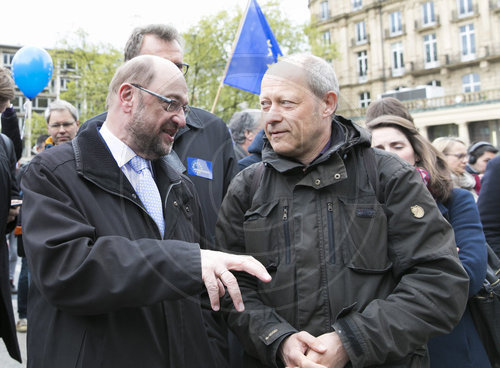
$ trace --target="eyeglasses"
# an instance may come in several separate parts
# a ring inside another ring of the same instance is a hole
[[[76,122],[74,121],[72,122],[68,122],[58,123],[48,124],[49,128],[53,129],[57,129],[58,130],[62,127],[65,129],[67,129],[74,125]]]
[[[453,156],[460,160],[464,159],[467,155],[466,153],[462,153],[458,154],[444,154],[447,156]]]
[[[183,74],[185,77],[189,69],[189,64],[185,63],[175,63],[175,64]]]
[[[168,112],[179,112],[181,109],[186,117],[189,112],[189,107],[186,103],[186,105],[181,105],[178,101],[166,97],[149,90],[137,84],[133,83],[130,84],[135,87],[156,97],[167,104],[165,110]]]

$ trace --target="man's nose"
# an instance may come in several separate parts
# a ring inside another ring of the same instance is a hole
[[[172,117],[172,121],[178,126],[178,129],[182,129],[186,124],[187,115],[182,109]]]

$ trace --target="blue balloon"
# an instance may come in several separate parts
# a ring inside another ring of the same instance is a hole
[[[16,84],[21,91],[27,98],[32,99],[38,95],[47,85],[51,79],[53,71],[53,64],[51,56],[44,49],[33,46],[25,46],[17,51],[12,61],[12,72],[13,78]]]

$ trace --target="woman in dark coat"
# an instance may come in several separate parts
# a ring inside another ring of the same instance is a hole
[[[436,201],[444,217],[448,219],[453,228],[461,262],[470,279],[469,290],[469,297],[474,296],[479,290],[485,277],[487,260],[486,242],[475,201],[471,193],[463,189],[453,187],[449,170],[443,155],[432,146],[430,142],[420,135],[412,122],[398,116],[384,115],[368,122],[367,127],[372,131],[372,146],[394,153],[416,167]],[[462,318],[456,327],[448,334],[435,337],[430,340],[428,345],[431,367],[476,367],[481,368],[490,366],[486,353],[475,327],[468,307]]]

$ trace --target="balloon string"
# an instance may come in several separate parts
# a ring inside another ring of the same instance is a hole
[[[27,126],[26,122],[31,120],[32,112],[32,101],[31,99],[27,99],[23,106],[25,113],[24,119],[23,122],[23,126],[21,132],[21,141],[24,137],[25,131],[28,125]]]

